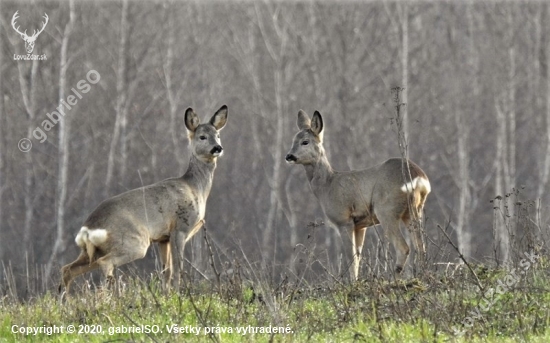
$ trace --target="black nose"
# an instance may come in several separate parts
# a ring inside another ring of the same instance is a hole
[[[286,161],[289,162],[294,162],[298,159],[293,155],[291,154],[287,154],[285,158]]]
[[[221,153],[223,149],[222,146],[218,145],[214,147],[211,151],[212,154],[216,154],[217,152],[217,154]]]

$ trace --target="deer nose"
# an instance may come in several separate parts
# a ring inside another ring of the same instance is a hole
[[[216,146],[211,150],[211,154],[213,155],[217,155],[221,154],[223,150],[222,146],[218,145]]]
[[[296,162],[297,160],[297,158],[292,154],[287,154],[285,158],[286,161],[289,162]]]

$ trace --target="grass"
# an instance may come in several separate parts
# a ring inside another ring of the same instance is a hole
[[[476,317],[474,312],[482,303],[482,294],[466,268],[461,269],[452,276],[427,272],[422,277],[406,280],[379,279],[349,283],[328,282],[314,287],[292,284],[272,286],[264,282],[224,280],[220,283],[198,282],[190,285],[181,293],[163,294],[158,280],[143,280],[137,277],[124,277],[118,291],[96,290],[86,288],[81,279],[72,295],[62,300],[59,295],[50,292],[22,301],[7,295],[0,300],[0,342],[42,341],[61,342],[146,342],[203,341],[226,342],[512,342],[522,341],[537,342],[550,342],[550,302],[548,262],[543,259],[512,287],[498,297],[488,309]],[[507,271],[486,269],[478,276],[486,289],[497,286],[507,275]],[[28,326],[43,331],[27,335],[11,332]],[[48,334],[44,331],[55,326],[63,328],[63,333]],[[76,333],[66,333],[71,324]],[[453,327],[463,334],[456,337]]]
[[[10,266],[3,265],[4,285],[0,285],[0,342],[204,342],[468,342],[550,342],[550,255],[545,244],[538,244],[535,233],[527,235],[529,227],[539,230],[543,225],[527,226],[520,224],[534,222],[531,217],[519,218],[521,206],[505,224],[510,228],[522,227],[511,232],[523,233],[511,247],[513,257],[506,267],[471,263],[449,266],[432,262],[449,260],[448,244],[440,238],[431,241],[440,255],[436,256],[411,278],[396,279],[389,276],[388,264],[374,256],[375,264],[365,256],[363,279],[353,283],[341,279],[325,269],[313,272],[313,265],[323,265],[314,254],[314,240],[304,245],[304,272],[277,280],[267,274],[271,268],[261,263],[259,267],[248,259],[244,252],[229,264],[221,260],[204,233],[209,255],[211,281],[190,281],[178,292],[163,293],[157,276],[144,278],[131,273],[123,274],[117,282],[117,289],[112,291],[94,287],[92,282],[78,278],[69,297],[62,297],[51,291],[40,291],[32,282],[34,274],[38,284],[45,284],[40,273],[32,273],[27,269],[25,280],[18,282],[26,285],[26,291],[17,292],[15,276]],[[55,327],[64,332],[47,333]],[[25,336],[24,330],[38,330]]]

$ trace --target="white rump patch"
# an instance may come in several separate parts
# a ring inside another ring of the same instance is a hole
[[[76,244],[81,248],[85,248],[87,243],[90,242],[92,245],[97,246],[103,243],[107,240],[108,232],[104,229],[98,229],[90,230],[87,226],[83,226],[80,230],[75,239]]]
[[[425,189],[425,190],[428,194],[431,190],[431,186],[428,180],[422,177],[416,177],[416,178],[412,180],[412,181],[405,184],[401,187],[401,190],[406,193],[409,193],[420,187]]]
[[[96,246],[103,244],[107,239],[108,234],[106,230],[104,229],[95,229],[90,231],[89,230],[89,235],[88,237],[91,243]]]
[[[88,237],[88,228],[85,226],[83,226],[80,230],[75,239],[76,244],[80,247],[85,247],[86,241]]]

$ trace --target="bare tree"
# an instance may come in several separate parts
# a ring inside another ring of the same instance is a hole
[[[57,195],[57,209],[56,214],[57,224],[56,237],[50,258],[45,269],[46,276],[49,276],[52,270],[53,264],[58,254],[64,246],[65,226],[65,216],[67,196],[69,165],[69,151],[70,123],[70,116],[67,116],[59,121],[58,156],[58,176],[56,193]],[[71,36],[76,18],[76,13],[74,0],[70,0],[69,5],[69,20],[65,26],[61,43],[59,85],[59,97],[58,108],[63,106],[62,102],[66,97],[66,93],[68,86],[67,78],[68,78],[67,72],[71,62],[68,50],[69,40]],[[64,260],[61,260],[62,265]]]
[[[27,116],[28,121],[27,132],[27,137],[32,137],[33,126],[35,122],[38,90],[38,71],[39,61],[33,60],[28,75],[23,64],[17,64],[19,73],[19,82],[24,106]],[[28,166],[25,173],[25,189],[24,194],[25,214],[23,228],[23,238],[24,246],[28,247],[31,234],[32,223],[34,210],[34,199],[33,175],[32,164],[33,162],[31,153],[25,153],[25,159]]]
[[[129,3],[128,0],[122,0],[122,6],[120,28],[120,33],[118,47],[118,57],[117,78],[116,89],[117,93],[116,104],[116,117],[111,140],[108,158],[107,170],[105,182],[105,196],[110,192],[115,166],[115,156],[118,146],[125,154],[125,150],[120,145],[121,131],[125,130],[127,123],[126,113],[123,110],[128,96],[126,88],[127,70],[127,55],[129,36],[130,30],[128,20]],[[125,156],[122,157],[123,163],[125,163]]]
[[[263,239],[262,246],[266,252],[271,251],[274,229],[277,225],[277,218],[281,211],[281,180],[283,160],[283,146],[285,116],[284,103],[284,86],[286,81],[285,58],[289,44],[289,22],[281,12],[284,4],[278,3],[267,3],[260,4],[255,1],[254,6],[256,19],[259,29],[260,35],[267,50],[269,58],[272,64],[273,80],[273,98],[275,105],[275,113],[271,116],[275,118],[275,123],[274,132],[275,138],[271,145],[271,150],[273,154],[273,166],[268,180],[270,188],[269,203],[269,207],[263,235]],[[265,103],[264,105],[261,112],[265,111]],[[271,17],[271,21],[264,20]],[[262,13],[263,8],[267,14]],[[269,28],[265,25],[269,23]]]
[[[503,197],[501,201],[497,201],[494,226],[496,244],[499,248],[500,256],[495,256],[501,260],[496,262],[508,263],[510,256],[510,238],[514,233],[513,228],[507,218],[513,217],[514,205],[505,201],[506,193],[512,192],[515,186],[516,172],[515,160],[516,156],[516,51],[514,40],[515,37],[514,4],[510,3],[507,8],[506,18],[507,24],[507,29],[505,37],[505,41],[507,45],[507,70],[505,87],[503,91],[496,101],[496,117],[498,128],[496,150],[496,165],[495,192],[498,197]]]
[[[545,137],[546,141],[545,147],[541,156],[543,156],[543,164],[541,172],[541,181],[538,186],[537,193],[537,198],[541,199],[546,192],[550,175],[550,45],[547,40],[545,51],[546,59],[546,96],[545,127],[546,135]],[[550,18],[550,6],[545,6],[545,13],[546,21],[545,34],[547,38],[550,37],[550,23],[548,23],[548,18]]]
[[[150,52],[155,46],[154,41],[144,45],[139,45],[142,51],[131,51],[130,35],[133,28],[131,19],[130,2],[127,0],[123,0],[122,4],[120,24],[120,32],[118,44],[118,49],[116,73],[116,95],[115,109],[116,115],[111,140],[108,157],[105,184],[104,196],[108,196],[113,190],[113,181],[116,171],[120,175],[126,175],[129,149],[128,144],[130,132],[128,125],[131,106],[134,104],[134,100],[137,94],[138,87],[146,76],[145,70],[149,65],[149,56]],[[162,30],[157,30],[154,36],[156,39],[162,32]],[[119,160],[120,166],[117,171],[115,164]],[[120,155],[120,159],[116,159],[118,152]]]
[[[386,11],[391,20],[392,27],[399,41],[399,53],[401,70],[401,74],[397,84],[391,85],[393,87],[397,86],[401,88],[400,95],[403,105],[401,110],[402,114],[402,120],[401,124],[405,145],[407,145],[409,133],[408,105],[409,79],[409,26],[409,2],[395,3],[395,10],[397,13],[398,22],[394,18],[396,16],[387,2],[383,2]],[[405,153],[408,154],[406,147],[405,148]]]
[[[5,122],[4,118],[5,114],[4,109],[4,98],[3,81],[3,77],[1,68],[3,65],[3,36],[4,35],[0,34],[0,223],[4,223],[3,212],[3,193],[6,186],[4,179],[4,159],[3,155],[4,147],[4,137],[3,133],[4,123]],[[0,245],[0,260],[3,256],[3,241]],[[2,8],[2,4],[0,1],[0,13],[3,13]],[[0,235],[2,232],[2,228],[0,225]]]
[[[163,68],[166,85],[166,90],[170,116],[170,132],[174,148],[174,155],[179,167],[179,171],[182,171],[185,163],[185,160],[182,154],[181,144],[179,138],[180,129],[178,130],[177,120],[179,101],[180,96],[184,89],[183,84],[176,92],[173,77],[174,48],[176,45],[175,31],[177,27],[174,22],[174,18],[177,14],[175,5],[173,0],[170,1],[167,13],[168,18],[166,28],[168,37],[166,51],[166,59]]]
[[[505,169],[505,183],[506,191],[511,191],[513,187],[516,187],[516,102],[516,74],[517,70],[516,65],[516,54],[515,40],[516,28],[514,19],[515,7],[514,3],[510,3],[507,14],[508,28],[507,34],[508,48],[508,62],[507,103],[507,111],[508,115],[507,120],[507,132],[508,142],[506,150],[508,155],[505,158],[509,161],[503,165]]]
[[[467,258],[471,257],[472,251],[472,234],[470,226],[471,209],[472,197],[470,189],[470,182],[471,178],[470,169],[470,153],[469,148],[470,132],[467,119],[477,115],[477,108],[475,99],[479,98],[480,90],[478,76],[479,69],[478,54],[475,45],[474,11],[473,4],[468,4],[466,10],[466,17],[469,36],[466,64],[469,78],[466,82],[472,83],[471,94],[466,96],[470,99],[472,113],[466,114],[463,109],[458,109],[455,114],[455,119],[457,127],[457,132],[458,176],[459,202],[457,216],[457,223],[456,229],[457,233],[458,245],[462,254]]]
[[[401,79],[402,97],[402,102],[407,105],[408,101],[408,93],[409,53],[409,6],[407,2],[400,4],[398,10],[401,27],[401,59],[402,75]],[[402,126],[405,144],[408,144],[409,127],[408,110],[408,106],[403,106],[402,110],[403,112]]]

